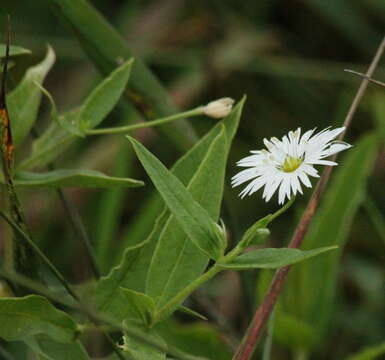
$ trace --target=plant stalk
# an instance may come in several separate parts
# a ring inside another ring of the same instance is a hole
[[[243,252],[245,248],[244,242],[240,241],[233,249],[219,259],[217,261],[210,269],[192,282],[182,290],[178,294],[162,307],[156,315],[154,321],[155,322],[159,321],[165,317],[179,304],[183,302],[183,300],[201,285],[212,278],[218,273],[224,269],[223,264],[230,262]],[[265,224],[267,225],[277,217],[283,213],[292,205],[295,200],[295,196],[291,200],[273,214],[269,215],[269,221]]]
[[[233,360],[247,360],[251,359],[265,325],[282,290],[291,266],[286,266],[277,271],[272,281],[269,289],[261,305],[258,307],[242,341],[234,355]],[[304,213],[296,229],[289,245],[290,248],[299,248],[308,230],[319,203],[320,197],[326,186],[331,175],[332,167],[328,165],[325,169],[311,197]],[[368,79],[364,78],[348,111],[343,125],[348,129],[354,115],[366,90],[369,83]],[[367,77],[371,78],[385,49],[385,36],[381,42],[374,56],[366,74]],[[340,135],[339,140],[344,138],[345,132]],[[332,162],[336,159],[337,155],[333,155]]]
[[[124,134],[137,129],[144,128],[152,127],[162,125],[173,121],[195,116],[203,115],[203,107],[197,107],[197,108],[184,112],[161,118],[154,120],[136,124],[117,127],[111,128],[106,128],[94,129],[86,131],[85,135],[94,135],[115,134]]]

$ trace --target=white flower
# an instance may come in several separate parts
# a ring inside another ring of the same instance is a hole
[[[221,118],[225,117],[231,112],[234,102],[233,98],[226,97],[211,102],[204,106],[203,109],[204,114],[210,117],[215,118]]]
[[[241,197],[252,194],[264,186],[263,197],[268,202],[279,187],[279,193],[278,200],[279,204],[283,204],[286,197],[289,199],[298,192],[302,194],[302,184],[308,187],[312,187],[308,176],[319,177],[318,173],[313,165],[337,165],[337,163],[323,159],[351,147],[352,146],[344,142],[336,141],[331,141],[346,129],[342,127],[331,130],[330,127],[320,132],[313,135],[315,129],[307,131],[301,137],[301,130],[299,127],[295,132],[291,131],[280,140],[274,137],[269,140],[264,139],[264,143],[267,149],[255,151],[251,151],[252,155],[240,160],[237,165],[241,167],[247,167],[248,169],[242,171],[232,177],[232,186],[234,187],[251,180],[251,182],[244,188],[240,194]]]

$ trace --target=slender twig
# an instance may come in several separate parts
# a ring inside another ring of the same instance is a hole
[[[266,323],[277,300],[281,292],[287,276],[290,270],[291,266],[286,266],[277,271],[272,281],[269,289],[262,303],[257,310],[242,341],[235,354],[232,360],[249,360],[253,354],[256,346]],[[332,167],[325,167],[325,169],[311,197],[304,213],[296,229],[289,245],[290,248],[299,248],[307,232],[316,210],[318,206],[320,197],[331,175]],[[360,86],[345,118],[344,125],[347,130],[370,81],[364,77]],[[385,49],[385,36],[381,42],[366,74],[367,77],[371,78]],[[345,137],[343,132],[338,139],[341,140]],[[333,160],[337,157],[335,154]]]
[[[347,69],[343,70],[346,72],[348,72],[354,74],[366,79],[371,82],[375,84],[379,85],[383,87],[385,87],[385,83],[371,78],[368,76],[364,74],[353,70]]]
[[[78,235],[86,249],[87,253],[89,257],[91,268],[96,278],[100,278],[101,274],[99,269],[94,251],[92,244],[84,224],[80,215],[76,208],[65,192],[61,189],[57,189],[57,193],[62,203],[64,208],[69,215],[69,219],[74,230]]]

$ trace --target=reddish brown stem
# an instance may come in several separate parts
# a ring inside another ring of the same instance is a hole
[[[249,360],[252,356],[265,325],[282,290],[287,276],[290,270],[291,266],[286,266],[277,271],[272,281],[269,289],[262,303],[257,310],[242,341],[234,355],[233,360]],[[304,213],[294,233],[289,246],[291,248],[299,248],[307,232],[319,203],[319,199],[325,188],[331,175],[332,167],[326,167],[311,197]],[[345,131],[349,126],[361,100],[365,92],[369,82],[368,78],[371,78],[385,49],[385,36],[378,48],[364,79],[363,79],[344,121]],[[344,132],[339,136],[339,141],[344,139]],[[335,160],[336,156],[335,154],[332,160]]]

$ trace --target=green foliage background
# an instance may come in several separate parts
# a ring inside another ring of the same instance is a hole
[[[278,208],[274,200],[267,204],[257,195],[241,200],[236,196],[239,190],[230,188],[229,179],[236,172],[235,163],[250,150],[262,147],[262,137],[279,136],[299,126],[305,129],[336,126],[342,123],[360,80],[343,71],[346,67],[364,72],[384,34],[385,4],[383,0],[300,0],[282,1],[182,0],[112,1],[100,0],[91,2],[122,35],[133,54],[144,61],[166,88],[175,106],[156,99],[151,100],[156,117],[191,108],[223,96],[230,96],[238,100],[248,94],[238,131],[229,154],[221,215],[229,229],[232,241],[236,241],[255,220]],[[384,267],[385,162],[384,157],[385,89],[371,84],[349,131],[347,141],[355,147],[338,159],[341,164],[321,205],[320,211],[303,247],[307,249],[338,244],[341,250],[299,265],[295,268],[276,311],[276,326],[272,359],[372,359],[379,358],[381,352],[368,351],[358,358],[351,355],[368,346],[383,347],[385,314]],[[123,136],[109,135],[74,142],[54,160],[57,167],[94,169],[113,176],[145,180],[147,186],[140,188],[112,187],[108,189],[73,188],[65,190],[81,214],[96,250],[97,260],[104,275],[120,261],[124,248],[138,244],[149,234],[162,208],[153,196],[154,188]],[[53,96],[61,114],[81,104],[95,86],[113,70],[111,62],[120,47],[97,27],[85,26],[80,44],[62,12],[55,7],[56,0],[2,0],[0,12],[12,16],[12,43],[32,50],[32,55],[15,57],[11,75],[11,88],[18,84],[27,68],[41,61],[45,56],[47,42],[55,49],[57,59],[44,84]],[[209,323],[178,313],[158,330],[162,336],[184,351],[214,359],[229,359],[237,339],[241,336],[271,276],[270,270],[223,274],[206,285],[187,301],[190,307],[209,317]],[[22,189],[21,198],[32,232],[44,251],[72,282],[81,283],[90,277],[90,264],[83,247],[71,230],[66,215],[52,189]],[[139,130],[133,135],[169,167],[200,137],[215,125],[215,120],[199,116],[188,123],[152,130]],[[284,215],[271,226],[270,247],[285,247],[306,203],[309,191]],[[124,95],[118,105],[103,122],[103,127],[132,123],[144,118]],[[151,81],[151,77],[141,68],[142,74],[132,78],[134,90],[161,93]],[[35,129],[41,134],[49,125],[50,103],[44,99]],[[87,347],[91,354],[103,356],[103,348],[88,340]],[[33,138],[31,134],[16,155],[23,160]],[[385,80],[385,58],[374,75],[378,80]],[[10,234],[1,223],[0,236],[4,239]],[[22,345],[14,346],[20,353],[18,358],[24,358]],[[54,348],[53,343],[39,339],[44,346]],[[97,44],[84,40],[88,34]],[[37,111],[32,104],[27,115]],[[25,137],[28,128],[19,137]]]

